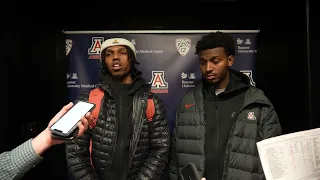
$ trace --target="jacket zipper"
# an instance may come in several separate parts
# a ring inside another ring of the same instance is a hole
[[[225,159],[224,164],[223,168],[224,167],[222,176],[222,180],[225,180],[226,178],[227,173],[226,175],[227,166],[229,159],[229,150],[231,146],[231,141],[233,130],[234,132],[235,125],[239,115],[244,108],[243,106],[237,113],[236,117],[233,118],[235,118],[231,130],[229,134],[228,140],[225,152]]]
[[[217,121],[216,122],[217,131],[216,146],[217,152],[216,156],[218,159],[219,155],[219,133],[220,135],[219,128],[219,116],[218,101],[218,96],[215,96],[215,101],[216,117]],[[219,164],[217,168],[218,169],[217,180],[219,177]]]
[[[128,167],[128,171],[129,171],[132,164],[133,158],[134,155],[136,150],[136,146],[131,148],[133,148],[133,149],[131,157],[129,159]],[[145,109],[146,109],[146,105],[147,99],[146,94],[144,93],[142,101],[141,100],[142,106],[142,112],[144,108]],[[144,117],[139,115],[142,115],[140,112],[136,118],[137,118]],[[140,132],[137,137],[138,137],[139,140],[140,137]],[[143,126],[143,123],[140,125]],[[140,131],[141,133],[141,128]]]
[[[106,179],[108,179],[108,175],[107,174],[109,173],[113,163],[111,162],[113,162],[113,158],[116,146],[117,139],[118,135],[118,129],[119,129],[118,125],[118,121],[116,118],[115,123],[115,135],[113,140],[112,149],[113,147],[112,154],[110,154],[110,164],[108,170],[107,172],[106,170],[104,177],[106,177]],[[119,119],[121,118],[121,112],[122,92],[123,86],[121,83],[120,94],[120,110],[119,108],[120,112]]]

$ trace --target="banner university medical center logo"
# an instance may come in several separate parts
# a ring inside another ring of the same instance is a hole
[[[71,39],[66,39],[65,41],[66,55],[67,57],[70,52],[72,48],[73,42]]]
[[[185,38],[179,38],[175,40],[176,44],[176,48],[180,54],[180,55],[185,56],[188,52],[190,50],[191,44],[191,39]]]
[[[168,93],[168,84],[165,79],[164,76],[164,71],[152,71],[152,78],[150,82],[147,84],[151,84],[151,92],[156,93]]]
[[[90,48],[89,47],[88,52],[89,58],[87,59],[100,59],[100,56],[101,46],[104,40],[104,37],[92,37],[92,40]]]

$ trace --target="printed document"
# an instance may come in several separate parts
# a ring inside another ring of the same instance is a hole
[[[292,133],[279,136],[263,140],[257,143],[257,146],[262,166],[267,180],[320,180],[320,128]]]

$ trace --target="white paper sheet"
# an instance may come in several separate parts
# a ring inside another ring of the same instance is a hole
[[[320,128],[316,128],[318,129],[307,130],[279,136],[263,140],[257,143],[257,146],[263,169],[267,180],[320,180]]]

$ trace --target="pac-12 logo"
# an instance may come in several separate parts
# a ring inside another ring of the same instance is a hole
[[[175,40],[176,44],[176,48],[180,54],[180,55],[185,56],[188,52],[190,50],[191,44],[191,39],[185,38],[179,38]]]
[[[253,86],[255,86],[255,82],[254,82],[252,74],[252,70],[242,70],[239,72],[241,72],[249,77],[250,81],[250,84]]]
[[[152,71],[152,78],[150,82],[148,83],[151,84],[151,92],[156,93],[168,93],[168,84],[165,79],[164,76],[164,71]]]
[[[71,39],[66,39],[65,41],[66,55],[67,57],[70,52],[72,48],[73,42]]]
[[[87,59],[100,59],[100,56],[101,46],[104,40],[104,37],[92,37],[91,45],[89,49],[88,48],[88,52],[89,58]]]

